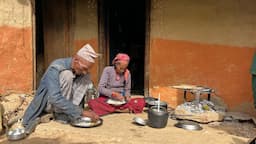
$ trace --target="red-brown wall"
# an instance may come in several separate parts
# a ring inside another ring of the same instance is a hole
[[[1,61],[0,66],[1,71],[0,72],[0,93],[3,93],[9,91],[17,91],[30,92],[32,89],[32,68],[33,64],[32,61],[32,57],[31,28],[20,28],[3,26],[1,27],[0,28],[0,51],[1,55],[0,60]]]
[[[15,0],[10,0],[6,1],[0,1],[0,52],[0,93],[6,93],[10,91],[27,92],[31,92],[33,84],[33,60],[32,42],[31,7],[29,1],[25,1],[21,3]]]
[[[253,99],[252,97],[250,69],[252,57],[256,49],[247,47],[236,47],[220,45],[213,45],[196,43],[184,41],[156,39],[151,41],[152,43],[152,51],[151,49],[152,56],[150,70],[150,85],[154,90],[153,86],[165,87],[165,89],[159,92],[167,91],[171,93],[160,94],[174,106],[181,103],[183,99],[183,92],[175,93],[178,91],[170,87],[173,85],[184,84],[190,84],[206,86],[214,89],[217,95],[221,97],[230,108],[234,108],[244,103],[252,103]],[[157,92],[152,95],[157,96]],[[174,99],[170,97],[179,97]]]
[[[256,42],[255,38],[256,32],[256,12],[253,5],[256,5],[256,1],[250,0],[246,1],[233,0],[235,1],[221,1],[207,0],[198,2],[181,0],[179,1],[157,0],[151,3],[150,45],[149,56],[149,82],[150,94],[157,98],[159,92],[162,99],[168,101],[170,106],[174,107],[183,102],[183,91],[171,88],[172,85],[187,84],[206,86],[214,89],[216,93],[227,105],[229,109],[249,112],[253,112],[253,101],[251,83],[250,67],[252,62],[252,57],[256,49]]]

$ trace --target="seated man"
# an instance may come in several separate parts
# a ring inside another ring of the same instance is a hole
[[[123,53],[118,53],[112,62],[113,66],[108,66],[104,68],[100,81],[98,85],[98,90],[100,94],[100,97],[96,99],[90,100],[88,103],[89,107],[97,114],[101,116],[104,115],[118,111],[119,112],[127,110],[130,110],[136,113],[141,112],[142,112],[145,103],[144,99],[138,99],[140,98],[134,99],[130,99],[131,93],[130,95],[131,83],[131,75],[128,69],[127,69],[130,59],[128,55]],[[106,102],[109,98],[112,99],[120,101],[125,101],[128,103],[121,105],[113,105],[109,104]]]
[[[25,112],[22,120],[22,124],[25,128],[26,133],[28,134],[33,131],[31,131],[31,127],[36,120],[45,112],[54,114],[54,116],[57,120],[60,119],[68,122],[77,120],[84,116],[85,117],[89,117],[94,121],[99,119],[98,115],[91,111],[86,111],[80,106],[83,99],[89,86],[93,85],[92,84],[88,70],[93,66],[95,58],[97,57],[97,55],[91,46],[88,44],[82,48],[72,57],[68,58],[64,58],[58,59],[52,62],[46,71],[40,82],[39,86],[35,95],[33,99],[28,107]]]

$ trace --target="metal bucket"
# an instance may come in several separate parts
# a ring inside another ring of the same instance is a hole
[[[157,106],[154,106],[150,107],[150,108],[148,112],[148,124],[150,127],[157,128],[162,128],[166,127],[166,126],[168,122],[168,118],[169,114],[166,108],[161,106],[160,107],[158,112],[158,108]]]

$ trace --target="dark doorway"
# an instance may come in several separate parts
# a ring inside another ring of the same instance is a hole
[[[40,80],[43,75],[45,70],[44,59],[44,37],[43,39],[44,34],[43,27],[43,23],[42,2],[43,1],[39,0],[35,3],[35,7],[36,13],[35,11],[36,21],[36,38],[36,57],[36,78],[35,83],[36,81],[36,87],[34,88],[37,88],[39,84]]]
[[[58,58],[67,57],[71,55],[72,51],[73,43],[72,30],[73,19],[74,1],[66,0],[37,0],[35,4],[36,28],[36,87],[39,85],[40,80],[49,64],[54,60]]]
[[[132,86],[131,90],[132,94],[137,94],[144,95],[144,76],[145,54],[145,49],[146,11],[146,0],[110,0],[108,1],[104,1],[103,5],[103,11],[105,23],[105,29],[106,41],[108,49],[107,51],[109,64],[110,65],[112,60],[117,53],[126,53],[132,58],[128,67],[132,76]]]

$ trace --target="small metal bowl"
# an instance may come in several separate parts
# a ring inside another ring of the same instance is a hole
[[[103,121],[104,120],[100,118],[98,121],[94,122],[91,121],[91,118],[87,117],[82,117],[82,118],[77,120],[73,122],[71,122],[71,125],[75,127],[88,128],[96,127],[102,125]]]
[[[202,128],[198,123],[190,121],[181,121],[175,124],[175,126],[179,128],[182,128],[186,130],[202,130]]]
[[[15,128],[17,129],[10,130],[8,131],[6,135],[7,135],[8,140],[9,140],[13,141],[22,139],[26,137],[25,129],[21,128]]]
[[[143,120],[143,119],[138,117],[134,117],[133,119],[134,123],[139,124],[137,125],[145,126],[147,124],[147,120]]]

